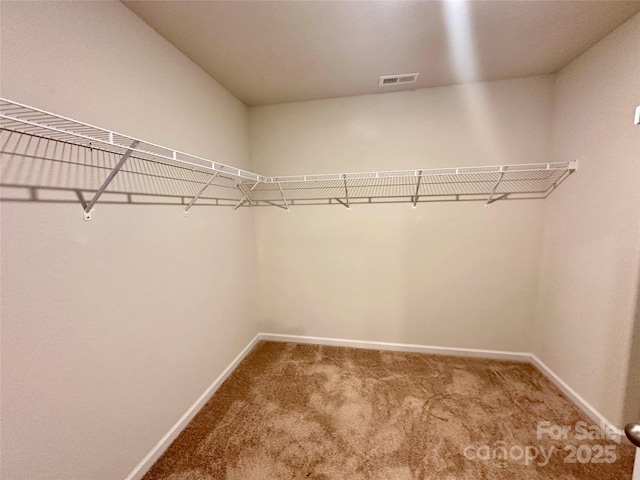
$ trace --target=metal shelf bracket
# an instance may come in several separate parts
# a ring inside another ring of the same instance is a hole
[[[346,205],[338,199],[337,200],[344,205],[345,205],[348,211],[350,210],[350,203],[348,187],[347,182],[346,175],[343,174],[343,178],[344,186],[345,191]]]
[[[499,185],[503,178],[505,172],[503,167],[500,167],[500,172],[501,172],[498,179],[491,192],[485,204],[485,207],[487,207],[496,200],[492,200],[493,197]]]
[[[282,189],[281,184],[282,183],[278,182],[278,187],[282,197],[286,211],[289,212],[289,207],[286,198]]]
[[[187,206],[184,211],[184,215],[188,217],[188,211],[200,197],[204,192],[212,183],[213,181],[221,172],[220,169],[213,174],[209,180],[193,198]]]
[[[417,172],[418,177],[415,194],[414,196],[413,207],[414,211],[417,207],[417,203],[419,198],[419,191],[422,178],[422,170],[421,170]]]
[[[127,151],[122,156],[114,168],[113,168],[108,176],[89,202],[84,209],[84,219],[88,221],[92,220],[91,215],[94,206],[98,200],[129,158],[139,143],[139,140],[134,140]]]
[[[86,221],[91,221],[92,219],[92,214],[94,209],[89,210],[91,211],[88,211],[84,210],[83,212],[85,222]]]
[[[250,192],[251,192],[257,187],[260,182],[256,182],[250,189],[248,192],[243,188],[241,182],[237,184],[238,189],[242,192],[244,196],[233,208],[234,211],[238,209],[239,207],[245,203],[245,201],[249,203],[250,206],[253,206],[253,203],[249,195],[249,192]]]

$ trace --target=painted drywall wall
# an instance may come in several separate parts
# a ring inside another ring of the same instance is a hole
[[[640,230],[640,128],[633,125],[634,109],[640,102],[640,16],[637,15],[560,71],[555,83],[553,133],[553,154],[555,158],[580,159],[579,173],[545,203],[545,224],[539,283],[539,295],[534,336],[534,352],[562,378],[611,421],[622,427],[624,404],[626,381],[638,382],[637,370],[629,372],[630,343],[638,289]]]
[[[180,206],[134,206],[98,204],[92,222],[84,222],[80,204],[1,202],[2,310],[1,314],[2,360],[2,479],[123,479],[255,335],[252,310],[254,267],[251,213],[196,206],[186,219]],[[181,150],[239,166],[248,166],[247,108],[118,2],[1,2],[2,96]],[[62,170],[27,173],[53,182]],[[16,166],[14,155],[6,155],[2,164]]]
[[[261,331],[354,339],[460,347],[528,351],[536,293],[542,201],[506,201],[484,208],[482,202],[463,202],[420,204],[414,212],[409,204],[353,206],[350,211],[341,206],[294,206],[289,214],[280,209],[258,208],[255,213],[258,258]],[[308,173],[325,173],[542,162],[567,159],[550,157],[549,140],[552,88],[552,77],[543,76],[477,84],[417,90],[409,92],[335,99],[249,108],[252,168],[269,175]]]

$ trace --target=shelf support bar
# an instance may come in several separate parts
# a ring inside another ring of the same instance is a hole
[[[235,205],[233,209],[234,211],[247,201],[248,201],[249,205],[253,207],[253,203],[248,193],[254,190],[260,182],[258,181],[250,188],[249,192],[245,191],[241,185],[242,184],[237,184],[237,188],[244,194],[244,197]]]
[[[348,187],[347,182],[346,175],[343,175],[343,179],[345,191],[346,199],[346,206],[349,211],[350,208],[350,204]]]
[[[489,196],[486,203],[485,202],[485,207],[487,207],[496,200],[492,200],[493,197],[505,173],[501,166],[501,170],[500,175]]]
[[[213,174],[209,180],[193,198],[189,203],[185,209],[184,214],[186,217],[188,214],[189,209],[195,204],[195,203],[209,186],[211,185],[213,181],[221,172],[220,169]]]
[[[277,182],[284,204],[286,210],[289,211],[289,207],[285,196],[282,189],[281,184],[280,182]]]
[[[415,210],[418,201],[419,195],[418,195],[420,187],[422,176],[422,170],[421,170],[419,171],[418,172],[418,178],[415,195],[414,198],[413,207]]]
[[[108,176],[84,209],[84,216],[85,220],[91,220],[91,211],[98,200],[112,181],[116,175],[124,165],[139,143],[139,140],[134,140],[128,150],[126,150],[114,168],[113,168]]]

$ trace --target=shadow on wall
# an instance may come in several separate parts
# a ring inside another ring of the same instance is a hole
[[[85,208],[121,158],[121,154],[100,148],[91,148],[2,129],[1,136],[0,186],[2,190],[0,200],[18,202],[77,203]],[[234,179],[220,175],[208,186],[211,175],[205,172],[145,160],[132,155],[124,164],[100,199],[100,203],[141,205],[187,205],[204,188],[197,205],[220,206],[232,206],[237,204],[243,196],[236,186]]]

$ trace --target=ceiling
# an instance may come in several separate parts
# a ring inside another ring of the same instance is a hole
[[[640,1],[358,1],[127,1],[123,3],[243,102],[250,106],[405,90],[477,81],[509,78],[555,72],[609,33],[640,9]],[[420,72],[417,83],[397,86],[378,87],[378,76]]]

